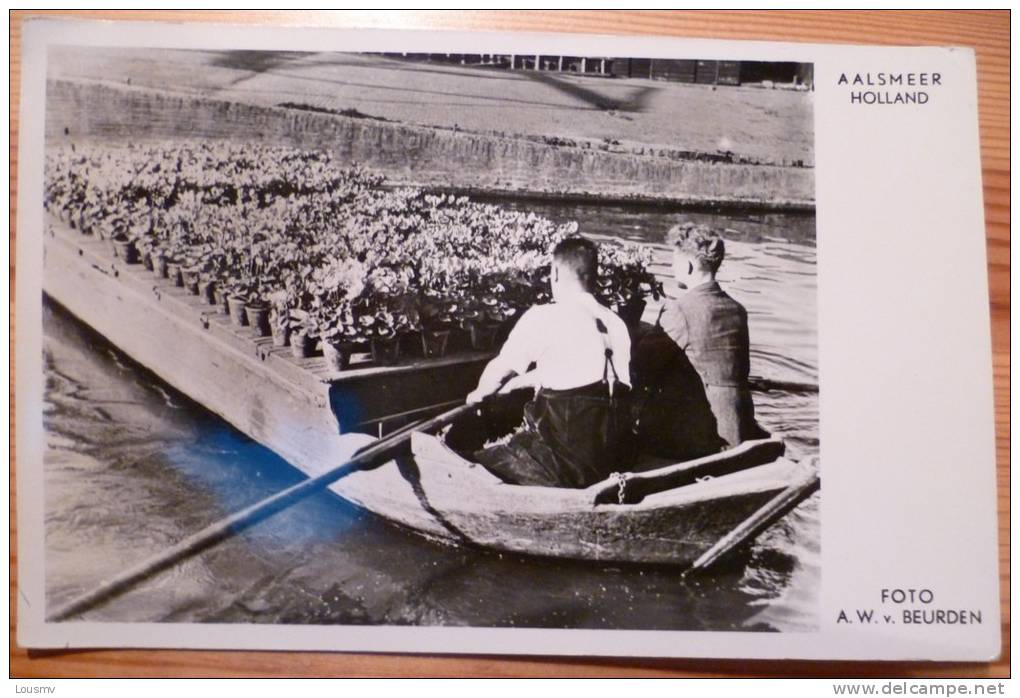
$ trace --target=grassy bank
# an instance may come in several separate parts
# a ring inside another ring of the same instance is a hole
[[[589,196],[702,204],[760,205],[802,207],[813,201],[813,169],[665,158],[580,147],[565,147],[522,138],[455,131],[297,109],[273,107],[183,95],[130,86],[115,86],[105,82],[50,80],[47,98],[47,137],[50,144],[77,140],[110,139],[117,141],[206,138],[265,142],[299,148],[322,150],[342,159],[361,162],[386,174],[393,181],[424,186],[440,186],[464,190],[550,196]]]
[[[349,110],[398,123],[489,134],[619,143],[619,148],[637,152],[672,150],[706,153],[728,150],[740,157],[769,164],[813,163],[813,114],[811,93],[744,87],[714,87],[637,79],[623,79],[403,61],[362,54],[249,51],[181,51],[120,48],[65,48],[53,48],[48,59],[50,78],[98,80],[189,95],[266,106],[295,102],[336,112]]]

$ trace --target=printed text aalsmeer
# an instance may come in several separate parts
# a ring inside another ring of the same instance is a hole
[[[850,104],[877,105],[886,105],[927,104],[930,100],[930,90],[942,85],[942,74],[937,72],[880,72],[874,73],[841,73],[836,85],[849,87]]]

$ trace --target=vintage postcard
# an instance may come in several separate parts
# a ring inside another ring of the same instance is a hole
[[[752,658],[990,660],[1000,653],[992,380],[974,57],[969,49],[832,46],[526,34],[329,30],[31,20],[24,23],[17,231],[18,642],[29,647],[165,647]]]

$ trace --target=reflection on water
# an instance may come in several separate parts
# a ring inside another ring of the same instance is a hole
[[[734,569],[692,582],[681,583],[677,569],[584,564],[535,559],[437,544],[397,528],[324,492],[152,579],[85,616],[92,620],[378,624],[807,631],[815,627],[819,568],[817,499],[813,499],[767,533]],[[45,521],[47,594],[51,609],[136,561],[160,551],[215,520],[300,480],[302,476],[280,459],[133,364],[59,308],[47,304],[44,316],[46,391]],[[754,375],[801,386],[795,390],[770,390],[754,395],[759,420],[788,442],[795,458],[818,452],[817,363],[815,352],[813,218],[764,216],[746,221],[728,218],[725,225],[744,231],[731,237],[721,280],[750,311]],[[635,238],[661,245],[663,233],[679,216],[605,207],[536,207],[539,214],[580,220],[584,232]]]

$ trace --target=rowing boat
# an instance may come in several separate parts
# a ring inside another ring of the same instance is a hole
[[[808,482],[815,468],[780,457],[761,463],[779,441],[750,442],[717,457],[664,466],[647,471],[617,475],[582,490],[506,484],[484,468],[452,452],[437,435],[413,434],[411,454],[376,470],[358,472],[336,483],[332,489],[352,502],[436,538],[508,552],[583,560],[688,566],[717,541],[780,492],[799,482]],[[344,446],[356,448],[372,441],[366,437]]]
[[[473,387],[490,354],[466,351],[442,358],[410,358],[395,366],[357,365],[343,371],[330,371],[322,357],[297,358],[268,338],[255,337],[252,328],[233,325],[228,315],[156,274],[117,256],[107,243],[50,217],[45,234],[44,289],[47,295],[158,377],[275,452],[311,478],[329,470],[375,439],[367,430],[381,434],[410,420],[445,410]],[[685,463],[648,462],[642,471],[617,476],[582,490],[509,485],[448,449],[439,437],[415,433],[410,451],[374,469],[354,473],[330,485],[333,493],[384,518],[430,538],[517,553],[596,561],[687,565],[740,522],[784,489],[815,476],[813,466],[785,459],[780,441],[749,442],[723,454]]]

